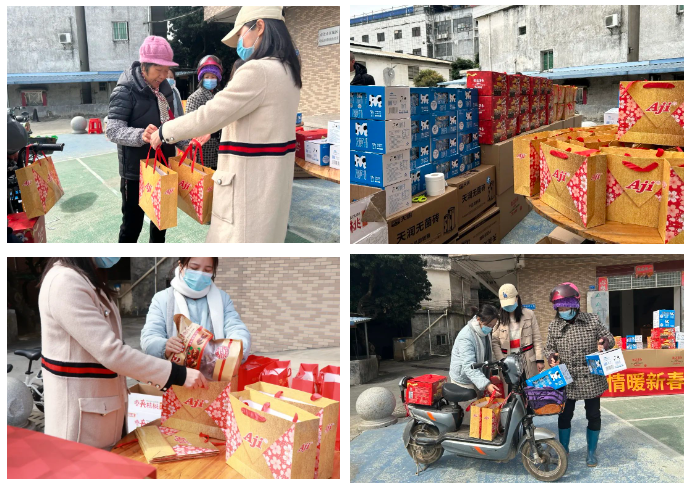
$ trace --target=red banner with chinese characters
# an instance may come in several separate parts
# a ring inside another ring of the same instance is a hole
[[[601,291],[608,291],[608,278],[606,277],[599,277],[598,280],[598,290]]]
[[[653,264],[647,264],[643,265],[637,265],[635,268],[635,278],[643,278],[647,277],[648,278],[652,276],[654,272],[654,268]]]
[[[684,394],[684,371],[683,367],[669,367],[665,368],[630,368],[614,374],[607,376],[608,390],[603,393],[602,397],[646,396],[653,395]]]

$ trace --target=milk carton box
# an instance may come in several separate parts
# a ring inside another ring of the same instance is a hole
[[[410,176],[412,188],[412,195],[425,191],[425,176],[430,173],[434,171],[432,164],[428,164],[411,171]]]
[[[409,157],[409,150],[385,154],[371,153],[367,152],[355,151],[350,151],[350,165],[351,169],[350,174],[351,183],[381,188],[409,179],[410,168]]]
[[[430,116],[431,136],[434,137],[446,135],[457,135],[457,111],[449,111],[447,112],[435,112]]]
[[[478,133],[479,129],[479,116],[478,109],[461,109],[457,111],[458,132],[463,133]]]
[[[526,384],[531,387],[535,387],[539,388],[546,387],[550,387],[554,389],[559,389],[573,382],[573,380],[565,364],[560,364],[549,369],[545,370],[534,376],[526,380]]]
[[[431,87],[431,96],[430,108],[432,113],[436,113],[453,111],[457,109],[457,98],[458,88],[453,88]]]
[[[432,156],[431,160],[434,164],[439,161],[447,161],[449,158],[458,154],[457,133],[453,135],[447,135],[439,137],[432,137],[431,140]]]
[[[322,166],[329,166],[330,162],[330,144],[325,140],[313,140],[305,142],[305,161]]]
[[[389,120],[409,118],[411,114],[410,107],[410,102],[409,87],[362,86],[350,86],[350,118],[355,119],[364,119],[384,121]]]
[[[478,133],[461,134],[461,132],[458,136],[458,149],[460,153],[479,147],[478,138]]]
[[[411,148],[411,122],[409,118],[402,119],[382,121],[359,119],[350,119],[350,149],[356,151],[365,151],[375,153],[385,154],[403,150],[407,150]]]
[[[653,312],[653,328],[668,327],[675,327],[675,310],[658,310]]]
[[[427,142],[430,140],[431,132],[431,120],[429,114],[419,115],[412,116],[411,120],[411,124],[412,144],[419,142]]]
[[[627,367],[623,354],[622,349],[618,348],[614,348],[614,349],[606,351],[594,353],[586,356],[587,365],[591,374],[603,376],[607,376],[626,369]]]
[[[340,169],[340,144],[333,144],[330,148],[330,163],[329,165],[331,168]]]
[[[431,89],[426,87],[417,87],[415,88],[410,88],[410,110],[412,118],[418,115],[428,115],[430,111]]]
[[[414,142],[410,150],[410,169],[413,170],[429,164],[431,161],[430,154],[431,142],[430,138],[425,140]]]
[[[458,88],[457,100],[458,98],[457,108],[460,110],[478,109],[479,103],[478,94],[478,90],[473,88]]]
[[[336,144],[336,145],[340,144],[340,120],[334,120],[332,121],[328,121],[327,136],[327,141],[331,144]]]

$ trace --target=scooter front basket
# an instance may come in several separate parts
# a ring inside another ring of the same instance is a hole
[[[524,393],[527,399],[529,406],[536,416],[553,415],[562,413],[564,408],[566,399],[565,388],[555,389],[548,387],[539,388],[526,386],[524,389]]]

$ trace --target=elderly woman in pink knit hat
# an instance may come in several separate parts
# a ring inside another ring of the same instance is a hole
[[[174,119],[174,98],[172,88],[166,80],[169,68],[179,65],[173,61],[173,52],[166,39],[156,36],[148,36],[139,49],[140,58],[122,73],[115,88],[110,97],[108,117],[109,122],[106,133],[107,138],[118,145],[119,171],[121,179],[122,212],[123,216],[119,236],[119,242],[137,242],[143,226],[144,212],[139,205],[139,174],[140,160],[147,158],[151,140],[151,133],[157,130],[163,123]],[[189,139],[172,144],[162,144],[162,151],[167,158],[175,155],[175,146],[185,149],[189,143]],[[165,230],[160,230],[151,222],[149,242],[163,243],[165,239]],[[196,139],[203,143],[209,139],[209,134]]]

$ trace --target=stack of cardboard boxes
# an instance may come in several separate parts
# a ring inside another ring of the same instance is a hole
[[[673,349],[677,348],[677,329],[675,325],[675,310],[657,310],[653,312],[653,326],[651,338],[648,338],[648,348],[657,349]]]

